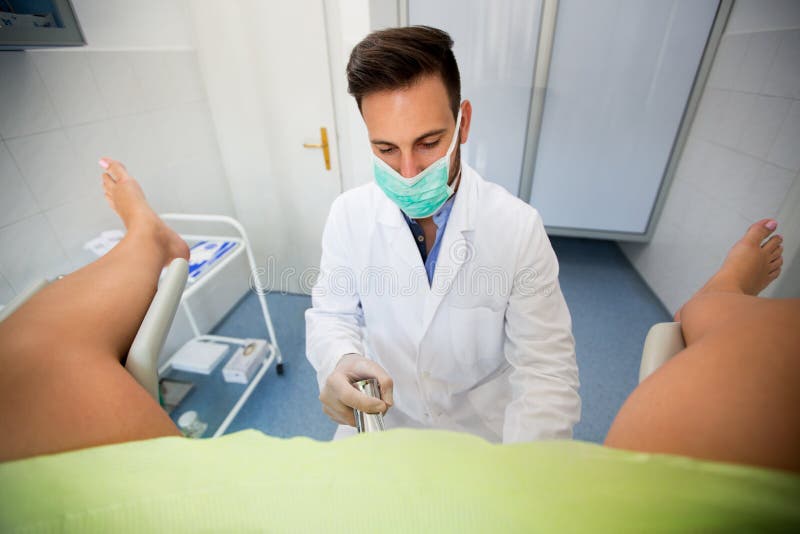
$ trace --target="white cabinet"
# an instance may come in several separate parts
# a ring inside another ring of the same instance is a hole
[[[716,11],[716,1],[611,0],[597,1],[568,0],[560,2],[530,201],[540,212],[547,225],[564,229],[586,229],[612,232],[645,233]]]
[[[433,2],[409,0],[408,24],[429,24],[450,32],[462,75],[462,97],[473,101],[475,117],[465,157],[486,178],[501,184],[539,209],[550,233],[644,240],[649,234],[664,180],[720,3],[716,0],[496,0],[491,2],[450,0]],[[552,46],[547,79],[535,81],[545,98],[532,101],[537,47]],[[555,14],[554,31],[549,32],[545,8]],[[529,120],[540,104],[539,120]],[[530,165],[522,165],[527,154]]]

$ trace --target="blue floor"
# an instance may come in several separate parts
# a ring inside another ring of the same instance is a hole
[[[330,440],[337,426],[321,410],[315,371],[305,357],[305,327],[304,312],[310,305],[310,296],[273,294],[266,296],[277,338],[284,360],[284,374],[279,376],[273,365],[263,378],[230,426],[227,433],[249,428],[254,428],[270,435],[280,437],[307,436],[320,440]],[[255,294],[249,293],[217,327],[213,333],[220,335],[247,337],[266,336],[259,303]]]
[[[575,429],[575,438],[597,442],[602,441],[616,412],[637,382],[642,343],[647,330],[653,323],[670,320],[668,312],[631,266],[614,242],[581,239],[551,238],[559,260],[561,286],[572,314],[581,382],[582,419]],[[315,373],[305,358],[304,311],[311,304],[308,296],[274,294],[267,297],[285,364],[285,375],[278,376],[273,367],[263,379],[230,427],[229,432],[250,428],[258,429],[268,434],[281,437],[302,435],[324,440],[332,438],[335,426],[320,409]],[[263,335],[263,325],[255,294],[248,294],[215,329],[215,334],[245,337]]]
[[[670,314],[633,268],[614,242],[582,239],[551,238],[560,266],[560,283],[572,316],[577,358],[581,383],[582,417],[574,432],[575,438],[595,442],[602,442],[615,415],[630,392],[636,387],[643,342],[649,328],[655,323],[672,320]]]

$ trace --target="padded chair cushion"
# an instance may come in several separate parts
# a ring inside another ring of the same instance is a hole
[[[317,442],[306,438],[278,439],[250,430],[206,441],[171,437],[100,447],[0,464],[0,531],[129,532],[263,531],[278,532],[498,532],[571,531],[732,530],[797,529],[800,525],[800,477],[774,471],[667,456],[626,452],[577,441],[558,441],[496,446],[473,436],[444,432],[400,429],[377,434],[367,434],[337,442]]]

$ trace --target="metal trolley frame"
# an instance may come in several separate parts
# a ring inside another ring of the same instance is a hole
[[[257,268],[250,243],[243,226],[237,220],[227,216],[215,215],[167,213],[159,215],[165,222],[192,223],[215,223],[227,226],[235,231],[235,235],[217,234],[179,234],[188,241],[194,241],[223,238],[235,242],[237,245],[217,263],[213,265],[195,281],[187,285],[182,294],[180,305],[184,311],[197,341],[214,341],[236,345],[245,343],[245,339],[203,334],[200,330],[188,300],[193,295],[234,260],[244,252],[248,261],[250,272],[255,273]],[[256,291],[268,336],[266,358],[261,367],[253,377],[233,407],[213,435],[215,437],[222,435],[233,420],[274,361],[277,374],[283,375],[283,361],[263,290]],[[159,369],[159,376],[166,374],[170,369],[172,356]]]

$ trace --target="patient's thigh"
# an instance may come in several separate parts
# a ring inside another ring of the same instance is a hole
[[[800,470],[800,411],[796,409],[800,402],[800,306],[799,301],[758,299],[758,303],[728,320],[680,353],[645,381],[630,395],[611,426],[605,443],[610,446],[641,451],[680,454],[700,458],[789,469]]]
[[[0,461],[77,449],[91,446],[179,434],[178,430],[163,410],[111,355],[83,353],[77,354],[58,353],[58,347],[52,347],[52,353],[42,357],[20,354],[15,355],[5,354],[1,356],[0,392]]]

